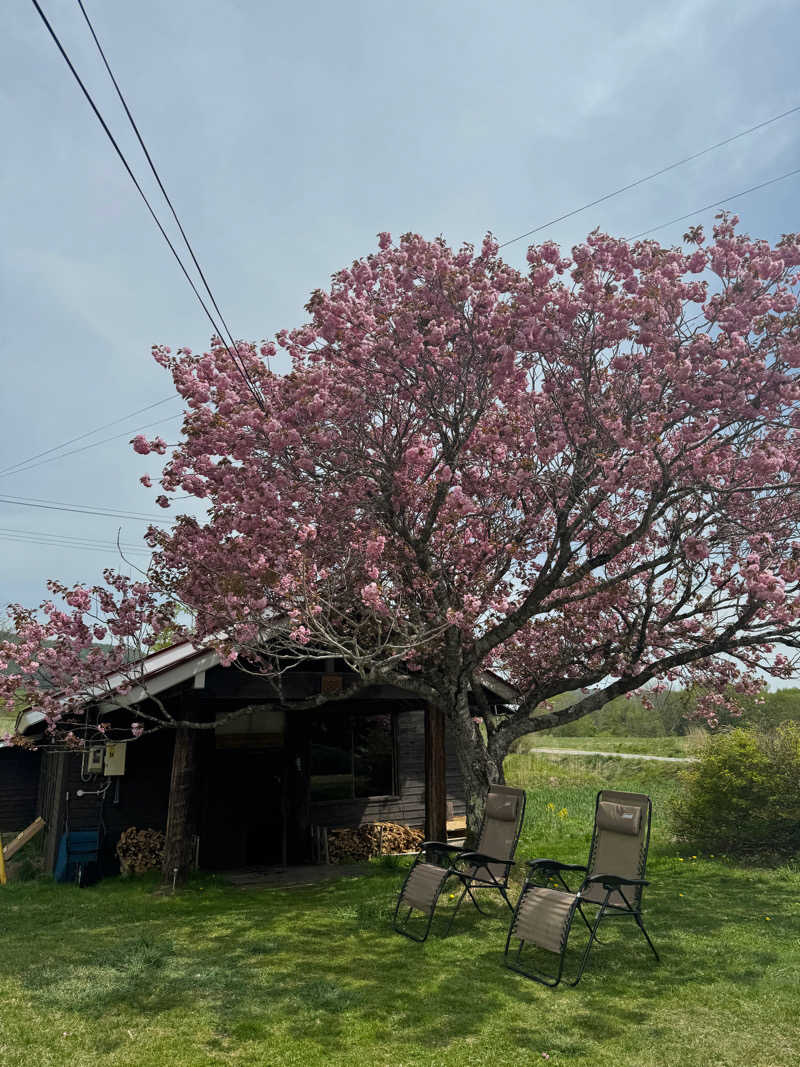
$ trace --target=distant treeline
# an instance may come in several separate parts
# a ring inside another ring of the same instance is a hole
[[[701,695],[699,690],[674,690],[648,696],[653,708],[646,708],[638,696],[616,698],[599,710],[572,723],[542,733],[562,736],[621,736],[650,737],[683,735],[704,722],[695,715],[696,706]],[[734,717],[727,711],[720,711],[719,727],[738,726],[755,726],[763,728],[773,728],[786,721],[800,722],[800,688],[786,688],[773,692],[763,691],[758,697],[732,694],[743,714]],[[555,699],[552,703],[557,707],[569,706],[578,699],[578,695],[570,693]]]

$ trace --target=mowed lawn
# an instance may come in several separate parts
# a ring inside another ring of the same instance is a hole
[[[703,735],[652,737],[630,737],[604,736],[578,737],[538,734],[527,735],[522,744],[525,751],[540,749],[569,749],[606,752],[614,752],[682,758],[695,756]]]
[[[528,815],[519,854],[523,857],[553,855],[577,863],[586,859],[596,783],[649,790],[656,805],[644,918],[663,958],[657,965],[633,923],[611,923],[579,987],[547,990],[501,967],[508,913],[487,920],[464,908],[447,940],[435,928],[426,945],[416,945],[390,931],[390,917],[403,870],[380,861],[365,866],[363,876],[294,889],[240,890],[201,875],[183,894],[157,896],[152,882],[111,880],[85,891],[38,881],[0,889],[0,1062],[5,1067],[51,1065],[153,1067],[200,1065],[460,1065],[549,1063],[579,1065],[744,1065],[784,1067],[800,1061],[800,868],[760,869],[678,851],[667,834],[666,805],[677,784],[675,765],[583,760],[583,767],[516,755],[506,764],[509,780],[529,787]]]

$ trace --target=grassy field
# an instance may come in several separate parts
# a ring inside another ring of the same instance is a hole
[[[559,748],[642,754],[674,757],[693,756],[698,748],[698,739],[694,736],[638,737],[595,736],[591,737],[566,737],[538,734],[532,734],[523,738],[519,747],[522,752],[538,748]]]
[[[651,792],[655,813],[644,918],[663,958],[658,966],[632,924],[613,924],[577,989],[547,990],[502,969],[501,960],[507,919],[498,906],[495,920],[464,910],[446,941],[434,930],[426,945],[415,945],[390,931],[389,919],[403,871],[385,861],[365,866],[363,876],[298,889],[238,890],[205,876],[177,896],[154,894],[154,883],[110,880],[86,891],[42,882],[6,886],[0,893],[3,932],[0,974],[0,1062],[5,1067],[117,1067],[187,1067],[197,1065],[366,1065],[448,1067],[544,1062],[597,1067],[696,1065],[787,1067],[800,1059],[796,993],[800,982],[800,868],[773,870],[738,867],[720,858],[676,852],[666,826],[666,806],[678,783],[674,766],[572,757],[580,763],[523,755],[508,759],[508,778],[530,789],[520,857],[548,855],[583,863],[587,851],[595,791],[599,783]]]

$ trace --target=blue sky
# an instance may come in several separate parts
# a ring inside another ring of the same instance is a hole
[[[86,3],[109,58],[235,335],[257,340],[303,321],[305,300],[333,271],[373,249],[381,229],[478,242],[490,228],[502,241],[799,103],[797,72],[800,14],[792,0],[662,2],[541,4],[449,2],[276,4],[253,1]],[[0,243],[0,331],[4,372],[0,403],[0,468],[171,394],[169,378],[149,358],[154,341],[203,349],[209,337],[207,322],[31,5],[20,3],[7,13],[0,48],[2,239]],[[598,225],[621,236],[639,232],[800,165],[800,113],[537,235],[569,245]],[[177,438],[177,398],[96,435],[122,439],[0,478],[0,494],[154,514],[153,494],[138,484],[139,474],[159,472],[153,458],[133,455],[125,441],[149,423],[169,441]],[[47,576],[91,580],[116,559],[114,550],[92,551],[6,539],[8,530],[83,538],[137,542],[145,524],[0,503],[0,601],[39,602]],[[42,0],[47,12],[141,177],[144,167],[74,0]],[[750,233],[771,238],[797,228],[800,175],[734,203]],[[663,242],[679,241],[686,222],[658,232]],[[524,263],[525,240],[505,250],[514,265]]]

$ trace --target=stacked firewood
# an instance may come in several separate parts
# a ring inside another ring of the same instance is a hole
[[[116,852],[123,875],[138,874],[161,866],[163,858],[165,839],[164,833],[158,830],[129,827],[122,833],[116,847]]]
[[[378,822],[364,825],[356,829],[347,828],[330,830],[328,836],[328,855],[331,863],[350,862],[365,860],[373,856],[406,852],[417,850],[425,837],[421,830],[389,822]]]

